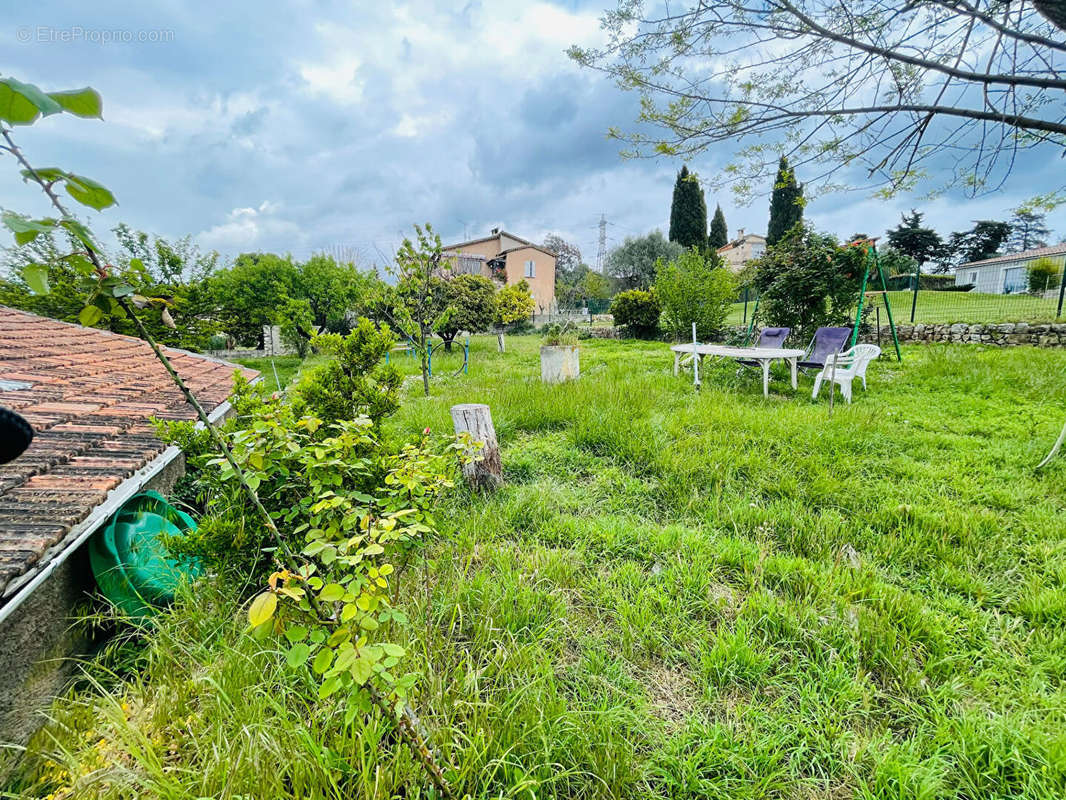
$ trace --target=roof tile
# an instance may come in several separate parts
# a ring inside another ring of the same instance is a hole
[[[165,449],[148,420],[152,417],[190,420],[196,417],[146,342],[130,337],[64,323],[0,306],[0,378],[29,383],[29,388],[0,392],[0,404],[20,412],[35,428],[34,442],[22,457],[0,468],[0,595],[11,581],[30,569],[119,484]],[[235,369],[252,378],[258,373],[203,356],[164,347],[175,368],[210,412],[228,398]]]

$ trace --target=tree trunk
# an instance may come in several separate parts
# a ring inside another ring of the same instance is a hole
[[[484,404],[459,404],[450,408],[456,434],[469,433],[473,442],[482,442],[483,446],[474,453],[474,460],[463,465],[463,476],[474,489],[494,489],[502,483],[502,465],[497,438],[492,421],[489,406]]]

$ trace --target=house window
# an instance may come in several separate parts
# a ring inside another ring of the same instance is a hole
[[[1004,272],[1004,286],[1003,293],[1010,294],[1020,292],[1024,292],[1027,287],[1027,271],[1025,267],[1008,268]]]
[[[973,270],[970,274],[970,278],[969,283],[976,285],[978,278],[978,272]]]
[[[525,270],[524,277],[529,278],[535,278],[535,262],[532,260],[527,260],[525,263]]]

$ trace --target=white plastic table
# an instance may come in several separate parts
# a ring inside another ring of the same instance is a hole
[[[678,374],[682,355],[695,353],[701,363],[704,356],[711,356],[758,361],[762,369],[764,396],[768,397],[769,372],[772,361],[780,359],[790,364],[792,389],[797,389],[797,361],[805,354],[805,350],[786,348],[739,347],[734,346],[703,344],[680,344],[670,347],[674,354],[674,375]]]

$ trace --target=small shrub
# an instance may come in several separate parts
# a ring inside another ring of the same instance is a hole
[[[705,255],[691,248],[672,261],[658,263],[655,288],[657,297],[662,307],[662,320],[665,331],[675,340],[686,339],[691,336],[692,324],[696,325],[697,336],[702,342],[720,336],[728,313],[736,293],[736,282],[732,274],[721,266],[721,261],[715,254]]]
[[[614,318],[615,324],[625,327],[631,334],[638,338],[654,338],[659,331],[660,305],[654,291],[631,290],[620,292],[612,301],[610,312]]]
[[[541,343],[546,346],[574,346],[578,344],[578,336],[573,330],[569,322],[565,324],[554,323],[546,327],[544,336]]]
[[[361,415],[368,415],[377,430],[382,419],[394,413],[399,407],[399,391],[401,376],[393,366],[381,363],[396,339],[387,325],[378,330],[367,318],[361,318],[348,336],[343,338],[336,334],[323,334],[315,337],[314,344],[320,351],[332,354],[334,358],[314,369],[297,384],[294,390],[294,406],[298,415],[313,414],[326,423],[351,420]]]
[[[1058,287],[1061,275],[1061,268],[1049,258],[1044,257],[1037,259],[1029,264],[1028,271],[1028,287],[1030,292],[1039,293]]]

